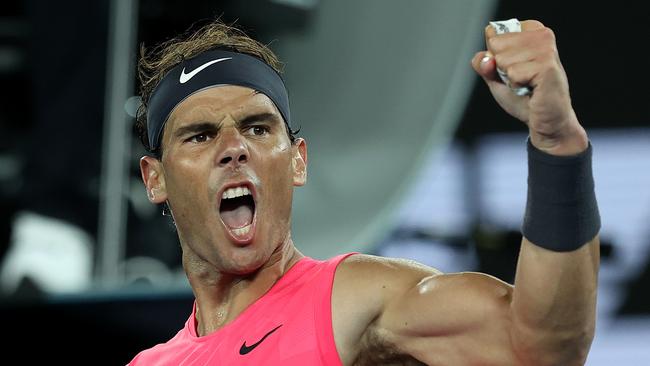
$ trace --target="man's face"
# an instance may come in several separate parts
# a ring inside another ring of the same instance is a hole
[[[166,124],[162,143],[163,155],[161,161],[146,157],[141,160],[141,167],[147,190],[154,193],[152,201],[169,203],[183,248],[185,258],[201,262],[223,272],[238,274],[250,273],[263,265],[274,250],[289,238],[293,187],[304,184],[306,177],[306,145],[302,138],[291,144],[280,113],[268,97],[249,88],[237,86],[219,86],[200,91],[180,103],[171,114]]]

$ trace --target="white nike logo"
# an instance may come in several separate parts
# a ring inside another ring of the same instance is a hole
[[[222,58],[214,60],[207,62],[190,72],[186,74],[185,72],[185,68],[184,67],[182,71],[179,80],[181,84],[184,84],[201,71],[206,68],[213,64],[223,61],[227,60],[232,59],[232,57],[228,57],[226,58]]]

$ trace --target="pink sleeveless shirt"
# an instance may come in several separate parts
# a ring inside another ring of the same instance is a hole
[[[268,292],[242,312],[236,319],[214,333],[201,337],[197,337],[195,313],[194,309],[184,327],[169,341],[139,353],[128,365],[167,365],[172,366],[207,365],[281,365],[285,366],[342,365],[335,344],[332,325],[331,298],[334,275],[338,264],[353,252],[324,261],[320,261],[307,257],[301,259],[276,282]]]

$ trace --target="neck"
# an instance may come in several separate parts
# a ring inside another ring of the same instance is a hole
[[[196,258],[188,258],[184,250],[183,262],[190,283],[196,298],[197,335],[203,336],[216,331],[233,320],[249,306],[261,297],[300,259],[304,257],[294,246],[289,236],[285,241],[274,250],[266,262],[255,271],[245,274],[234,274],[221,271],[217,268],[202,261],[198,265]]]

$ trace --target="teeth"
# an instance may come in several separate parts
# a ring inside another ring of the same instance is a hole
[[[246,235],[250,230],[252,225],[248,225],[246,226],[241,228],[235,229],[231,229],[231,230],[235,235],[240,236]]]
[[[223,192],[222,197],[222,199],[229,199],[243,196],[247,195],[251,195],[251,193],[248,187],[244,186],[240,187],[236,187],[230,188]]]

